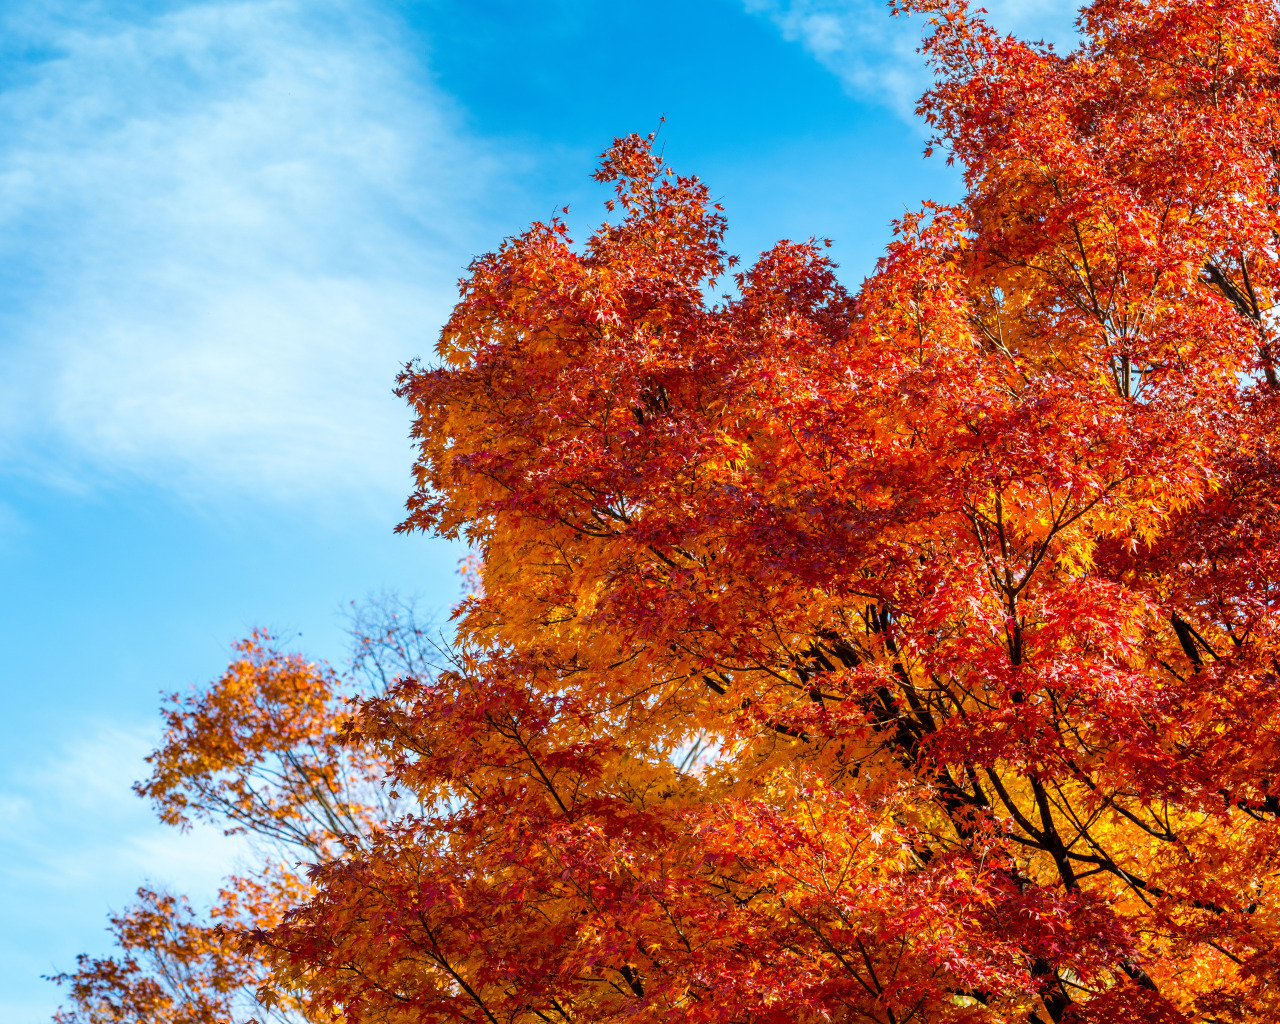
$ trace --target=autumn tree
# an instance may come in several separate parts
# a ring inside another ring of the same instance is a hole
[[[1280,283],[1280,10],[1258,0],[1098,0],[1081,13],[1081,44],[1069,55],[1001,35],[960,0],[902,0],[900,10],[929,18],[923,49],[937,75],[919,110],[965,175],[965,199],[905,216],[876,272],[851,294],[818,244],[783,242],[738,273],[722,247],[725,219],[699,180],[673,173],[644,137],[616,140],[595,177],[615,189],[616,216],[577,248],[559,220],[533,226],[474,263],[430,366],[411,365],[399,379],[420,447],[406,529],[465,539],[480,552],[476,592],[459,606],[453,662],[431,677],[405,672],[359,702],[343,727],[344,756],[386,767],[393,791],[415,805],[317,857],[302,902],[248,932],[238,951],[263,966],[262,1000],[354,1022],[806,1022],[1098,1024],[1280,1020],[1280,607],[1280,490],[1273,296]]]
[[[351,661],[343,673],[283,651],[278,638],[261,631],[235,645],[235,657],[222,677],[203,689],[167,695],[163,711],[166,728],[163,744],[148,759],[153,774],[134,789],[150,801],[163,822],[185,830],[196,820],[246,838],[246,869],[225,879],[208,913],[198,911],[187,897],[147,885],[138,890],[136,902],[109,920],[117,952],[104,958],[81,955],[74,970],[51,979],[65,986],[72,1005],[54,1015],[59,1024],[216,1024],[253,1015],[280,1023],[329,1020],[332,1014],[311,1004],[304,991],[276,993],[270,1006],[262,1006],[254,996],[271,978],[263,963],[242,941],[247,930],[277,925],[289,907],[304,900],[311,890],[305,870],[316,862],[356,850],[372,830],[403,812],[405,806],[383,786],[387,768],[368,752],[341,742],[351,696],[380,694],[393,678],[429,678],[441,649],[411,603],[387,594],[351,607],[347,626],[353,642]]]

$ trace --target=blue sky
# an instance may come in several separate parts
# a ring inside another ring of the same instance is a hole
[[[0,0],[0,634],[6,643],[0,682],[7,722],[0,766],[0,1019],[15,1024],[48,1020],[59,993],[38,976],[72,966],[77,951],[106,952],[105,916],[145,880],[206,894],[239,852],[214,832],[182,836],[157,826],[129,789],[158,734],[157,693],[216,677],[234,640],[258,624],[296,635],[296,647],[340,662],[344,603],[387,589],[444,614],[455,595],[457,550],[434,539],[391,535],[409,487],[408,413],[389,392],[400,364],[430,352],[468,260],[568,202],[579,236],[601,216],[604,193],[587,176],[613,135],[662,127],[669,162],[706,180],[730,217],[729,247],[749,259],[781,237],[831,236],[846,284],[857,286],[889,238],[889,220],[926,198],[955,199],[959,182],[941,160],[922,161],[923,132],[910,111],[927,78],[914,50],[919,24],[895,19],[875,0],[206,0]],[[1070,44],[1074,7],[1056,0],[988,3],[1002,28]]]

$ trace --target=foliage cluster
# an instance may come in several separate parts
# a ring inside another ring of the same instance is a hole
[[[960,0],[901,0],[900,9],[930,17],[924,48],[938,78],[919,108],[966,177],[964,202],[907,215],[874,274],[851,294],[818,244],[782,242],[735,276],[733,296],[708,298],[734,266],[722,247],[725,220],[700,181],[672,173],[645,137],[617,139],[595,177],[614,188],[617,216],[576,249],[559,221],[535,225],[474,263],[430,367],[410,366],[399,379],[420,447],[406,529],[466,538],[478,553],[475,592],[456,609],[456,645],[435,672],[407,662],[344,711],[328,674],[251,643],[214,691],[172,711],[170,737],[144,790],[173,821],[195,810],[306,850],[307,874],[289,873],[246,914],[225,961],[184,960],[184,917],[158,896],[148,906],[170,929],[154,942],[117,923],[126,951],[145,947],[159,965],[135,1005],[168,998],[167,1018],[120,1001],[144,970],[130,959],[81,963],[67,1020],[214,1020],[225,977],[255,978],[263,1006],[318,1022],[804,1022],[1101,1024],[1280,1020],[1280,460],[1280,405],[1272,310],[1280,280],[1280,12],[1270,0],[1097,0],[1081,13],[1082,44],[1069,55],[1000,35]]]

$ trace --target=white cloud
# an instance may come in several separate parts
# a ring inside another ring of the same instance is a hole
[[[232,491],[280,498],[405,489],[407,413],[388,393],[400,363],[430,351],[469,252],[475,208],[503,169],[458,127],[457,118],[403,45],[403,29],[360,0],[252,0],[175,4],[126,17],[82,1],[11,9],[0,26],[46,56],[23,64],[0,95],[0,258],[0,390],[0,458],[47,478],[74,481],[133,473],[197,494]]]
[[[157,824],[148,806],[132,792],[132,781],[149,774],[144,758],[160,740],[156,729],[127,729],[113,723],[90,725],[86,734],[73,737],[47,760],[0,780],[0,850],[4,850],[0,882],[6,888],[37,895],[37,905],[81,898],[87,890],[97,898],[111,881],[132,887],[146,880],[211,898],[218,882],[245,848],[243,841],[225,837],[213,826],[195,825],[188,834]],[[7,901],[11,914],[16,907],[12,897]]]
[[[917,100],[931,81],[921,56],[916,52],[927,20],[920,17],[891,17],[888,4],[882,0],[743,0],[747,11],[770,20],[787,40],[801,45],[826,68],[839,77],[848,92],[857,99],[886,104],[902,116],[911,120]],[[1072,45],[1077,5],[1066,0],[987,0],[990,20],[997,28],[1025,38],[1046,39],[1061,47]]]
[[[131,792],[132,781],[148,773],[143,759],[159,740],[158,729],[124,728],[112,723],[87,724],[44,757],[0,777],[0,962],[0,1019],[17,1024],[45,1022],[59,999],[58,990],[38,977],[73,968],[77,952],[108,953],[107,913],[126,909],[137,886],[145,882],[190,894],[198,907],[211,901],[224,874],[249,861],[245,841],[227,837],[211,826],[197,826],[187,835],[157,823],[146,804]]]

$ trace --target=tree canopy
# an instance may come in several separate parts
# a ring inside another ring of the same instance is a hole
[[[306,849],[307,870],[284,869],[272,895],[214,935],[252,974],[262,1006],[319,1022],[803,1022],[1101,1024],[1264,1022],[1280,1019],[1280,463],[1274,296],[1280,284],[1280,12],[1271,0],[1098,0],[1081,12],[1081,45],[1069,54],[1002,35],[959,0],[901,0],[899,10],[929,16],[923,49],[937,76],[919,109],[966,180],[964,201],[905,215],[872,277],[848,292],[819,242],[782,242],[741,271],[722,246],[726,220],[700,180],[670,170],[649,136],[616,139],[595,176],[614,189],[613,218],[577,247],[560,220],[536,224],[474,262],[431,364],[406,367],[398,391],[415,412],[416,484],[402,528],[467,540],[476,552],[474,590],[457,608],[454,645],[434,663],[405,656],[348,706],[324,670],[251,645],[211,694],[170,713],[170,735],[143,790],[174,820],[193,808]],[[82,961],[68,1020],[135,1020],[118,1002],[120,961]],[[169,994],[173,1021],[218,1020]]]

